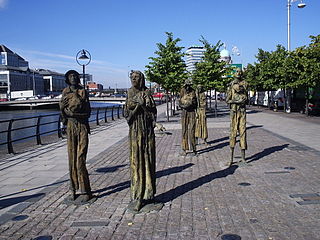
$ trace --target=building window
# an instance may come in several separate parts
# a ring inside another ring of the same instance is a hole
[[[6,61],[5,54],[3,53],[1,53],[0,58],[0,64],[2,65],[6,65]]]

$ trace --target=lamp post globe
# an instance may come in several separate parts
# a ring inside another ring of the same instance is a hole
[[[83,49],[79,51],[76,56],[76,60],[79,65],[83,67],[83,84],[84,88],[86,88],[85,71],[85,66],[87,66],[91,61],[91,55],[88,50]]]

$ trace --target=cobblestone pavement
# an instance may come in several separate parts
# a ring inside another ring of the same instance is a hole
[[[76,206],[63,204],[64,199],[68,191],[68,182],[63,182],[58,186],[51,186],[38,201],[31,202],[21,211],[13,209],[15,217],[0,226],[0,239],[162,239],[200,239],[243,240],[251,239],[284,240],[319,239],[320,219],[320,206],[319,153],[295,141],[275,135],[258,124],[248,123],[248,145],[247,158],[250,164],[245,167],[236,165],[226,168],[229,155],[228,138],[228,116],[221,110],[218,118],[208,118],[209,134],[209,146],[199,145],[199,153],[198,157],[180,156],[181,129],[177,117],[166,123],[160,117],[160,122],[166,127],[168,134],[157,134],[157,199],[166,205],[158,212],[144,213],[135,215],[125,210],[130,200],[129,188],[128,143],[126,137],[111,146],[90,160],[88,168],[93,190],[98,199],[90,205]],[[236,147],[235,159],[240,161],[240,150]]]

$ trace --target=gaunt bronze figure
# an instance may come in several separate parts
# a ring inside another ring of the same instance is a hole
[[[156,174],[155,176],[156,164],[155,139],[154,129],[156,122],[156,116],[157,112],[156,105],[150,92],[145,86],[145,81],[144,74],[139,71],[132,71],[130,75],[132,86],[128,91],[128,95],[125,103],[124,114],[129,126],[129,137],[130,159],[131,183],[131,201],[128,207],[129,210],[137,212],[145,205],[149,204],[154,200],[154,196],[156,192]]]
[[[90,131],[88,120],[90,116],[91,110],[87,91],[80,85],[80,80],[79,73],[74,70],[70,70],[65,74],[66,82],[69,86],[63,90],[60,102],[60,107],[63,125],[66,125],[69,164],[70,182],[70,189],[71,193],[69,199],[71,201],[75,201],[79,203],[84,203],[89,201],[92,197],[90,183],[88,173],[86,166],[86,160],[89,142],[88,138],[88,134]]]
[[[181,120],[182,126],[182,155],[186,155],[188,150],[191,150],[193,155],[195,156],[197,154],[196,149],[196,140],[195,135],[196,121],[196,117],[197,101],[196,94],[192,86],[192,82],[188,80],[187,80],[184,85],[184,86],[181,90],[180,95],[180,99],[179,104],[182,110]]]
[[[229,105],[230,109],[230,151],[231,153],[229,165],[230,167],[233,163],[234,150],[236,142],[237,133],[239,132],[241,153],[241,158],[243,163],[246,163],[245,155],[245,151],[247,148],[246,125],[246,104],[248,99],[247,94],[247,82],[242,79],[242,69],[237,69],[233,80],[228,88],[226,101]]]
[[[207,125],[206,110],[206,98],[205,91],[203,87],[204,86],[199,85],[197,89],[197,101],[196,120],[196,124],[195,137],[198,139],[202,139],[204,143],[204,144],[208,145],[207,141],[208,135]]]

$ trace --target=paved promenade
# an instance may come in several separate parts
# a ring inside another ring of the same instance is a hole
[[[95,129],[90,137],[88,168],[93,191],[98,198],[92,205],[68,206],[63,202],[69,187],[65,140],[37,148],[31,152],[0,158],[0,239],[176,239],[194,239],[245,240],[249,239],[274,240],[307,240],[320,239],[320,180],[319,176],[320,160],[320,149],[318,144],[320,137],[320,124],[317,118],[294,117],[285,114],[262,111],[254,107],[248,108],[248,145],[247,158],[250,164],[246,167],[235,165],[229,168],[225,166],[229,157],[228,137],[229,127],[228,110],[224,104],[219,104],[218,118],[214,118],[212,114],[208,114],[209,140],[210,146],[198,145],[199,153],[197,157],[179,156],[181,136],[181,128],[178,114],[167,123],[164,115],[165,105],[158,106],[159,115],[158,119],[166,128],[168,134],[157,134],[157,199],[165,204],[161,211],[134,215],[125,211],[130,199],[130,175],[128,161],[127,125],[124,118]],[[240,150],[236,147],[235,154],[236,161],[240,160]]]

